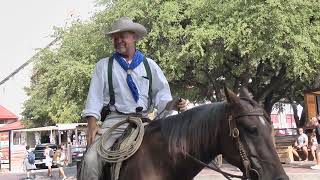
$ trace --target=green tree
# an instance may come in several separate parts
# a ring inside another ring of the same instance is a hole
[[[283,98],[287,98],[291,102],[303,102],[303,90],[314,86],[320,61],[320,4],[315,0],[260,0],[252,1],[234,0],[230,1],[212,0],[165,0],[141,1],[131,0],[99,1],[106,9],[96,14],[90,22],[82,23],[75,23],[70,28],[57,30],[56,36],[60,38],[59,44],[56,48],[43,50],[37,58],[34,76],[31,88],[29,89],[30,99],[26,102],[24,114],[27,119],[39,119],[47,117],[52,122],[73,122],[78,121],[82,110],[94,64],[102,57],[110,55],[112,51],[111,43],[103,36],[103,32],[109,29],[112,22],[120,16],[128,16],[145,25],[149,32],[147,37],[138,43],[138,47],[150,57],[157,61],[165,72],[175,95],[183,96],[195,101],[208,100],[215,101],[222,100],[223,96],[220,91],[225,82],[236,91],[240,85],[248,87],[257,101],[263,105],[269,113],[273,104]]]
[[[25,109],[23,113],[25,119],[30,119],[33,121],[28,125],[33,126],[51,125],[56,123],[69,122],[78,122],[80,118],[94,65],[97,60],[103,57],[107,54],[108,43],[104,42],[107,40],[101,34],[99,24],[94,22],[82,23],[75,22],[71,28],[61,29],[57,29],[54,36],[60,38],[55,47],[48,49],[43,49],[35,59],[35,64],[31,87],[26,91],[30,97],[25,103]]]
[[[300,0],[240,1],[200,0],[196,2],[185,0],[183,1],[142,1],[138,3],[134,1],[117,1],[114,5],[114,9],[121,15],[128,15],[143,23],[148,25],[151,32],[141,45],[147,53],[152,55],[161,65],[164,69],[174,90],[197,100],[208,99],[213,101],[221,100],[222,96],[220,90],[224,83],[223,78],[236,91],[240,85],[246,86],[252,91],[254,98],[264,106],[269,113],[273,104],[283,98],[287,98],[291,102],[297,101],[303,105],[303,90],[314,86],[315,79],[318,74],[320,48],[319,43],[320,30],[319,25],[319,2],[314,0],[304,1]]]

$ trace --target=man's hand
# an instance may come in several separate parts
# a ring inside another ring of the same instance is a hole
[[[98,131],[98,127],[96,123],[96,121],[97,121],[95,117],[89,116],[91,117],[86,117],[88,126],[87,131],[87,147],[91,147],[90,146],[93,142],[95,139],[95,137]]]
[[[180,98],[174,98],[174,99],[168,102],[165,109],[171,111],[169,110],[174,110],[183,112],[183,111],[187,110],[188,101],[184,99]]]

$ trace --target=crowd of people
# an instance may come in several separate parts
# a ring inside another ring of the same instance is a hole
[[[64,169],[63,169],[66,164],[67,160],[64,146],[58,145],[56,150],[54,150],[47,145],[44,151],[45,160],[44,158],[45,165],[48,169],[47,177],[52,177],[52,166],[54,165],[58,167],[59,171],[59,177],[62,177],[62,180],[64,180],[68,178],[65,174]],[[27,145],[26,148],[24,161],[23,161],[25,172],[26,170],[26,179],[34,179],[36,176],[35,171],[37,168],[35,164],[35,155],[33,151],[31,149],[29,145]]]
[[[301,162],[301,160],[308,161],[309,154],[309,150],[312,156],[312,158],[316,163],[316,165],[310,167],[314,169],[320,170],[320,119],[320,115],[317,116],[310,119],[310,120],[306,125],[306,129],[311,133],[305,133],[303,128],[299,128],[298,131],[299,136],[298,137],[294,145],[293,151],[293,155],[296,156]],[[304,156],[304,160],[299,154],[298,151],[302,151]]]

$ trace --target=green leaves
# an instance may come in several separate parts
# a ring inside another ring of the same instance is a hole
[[[28,92],[30,99],[25,102],[25,109],[23,113],[25,119],[31,119],[33,123],[29,126],[49,125],[57,123],[70,122],[78,122],[83,108],[90,81],[93,68],[95,63],[101,58],[106,56],[112,50],[106,50],[109,48],[106,40],[100,30],[99,24],[94,22],[88,23],[74,23],[72,27],[67,29],[57,29],[56,35],[60,38],[58,43],[53,47],[49,49],[43,49],[35,59],[35,64],[34,73],[32,77],[32,83]]]
[[[121,16],[128,16],[146,26],[149,33],[147,37],[137,43],[137,47],[154,60],[160,65],[169,81],[175,95],[185,96],[193,101],[212,100],[221,100],[222,96],[220,92],[225,78],[227,84],[235,90],[241,85],[248,86],[257,100],[266,107],[283,97],[301,99],[301,88],[312,87],[314,80],[318,74],[320,62],[320,3],[315,0],[258,0],[254,1],[232,0],[225,1],[217,0],[156,0],[150,1],[122,0],[112,1],[105,0],[99,1],[106,9],[98,13],[88,22],[74,22],[70,28],[62,29],[58,27],[54,35],[60,38],[59,42],[54,48],[41,50],[40,55],[35,60],[35,68],[31,86],[29,90],[30,98],[26,103],[24,114],[26,118],[30,118],[37,122],[48,118],[52,122],[78,122],[84,104],[94,64],[103,57],[109,56],[113,50],[111,41],[104,37],[104,33],[109,30],[113,21]]]

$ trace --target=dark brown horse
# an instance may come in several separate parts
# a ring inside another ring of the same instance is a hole
[[[232,91],[224,90],[228,101],[200,106],[174,116],[154,121],[147,126],[143,142],[139,150],[132,157],[125,161],[121,170],[119,180],[192,180],[204,167],[193,160],[190,155],[206,163],[211,162],[218,154],[222,154],[224,159],[233,165],[239,167],[246,178],[250,179],[269,180],[285,180],[289,179],[283,169],[276,152],[271,135],[272,131],[270,119],[259,106],[256,102],[251,99],[246,91],[240,94],[241,98],[237,97]]]

